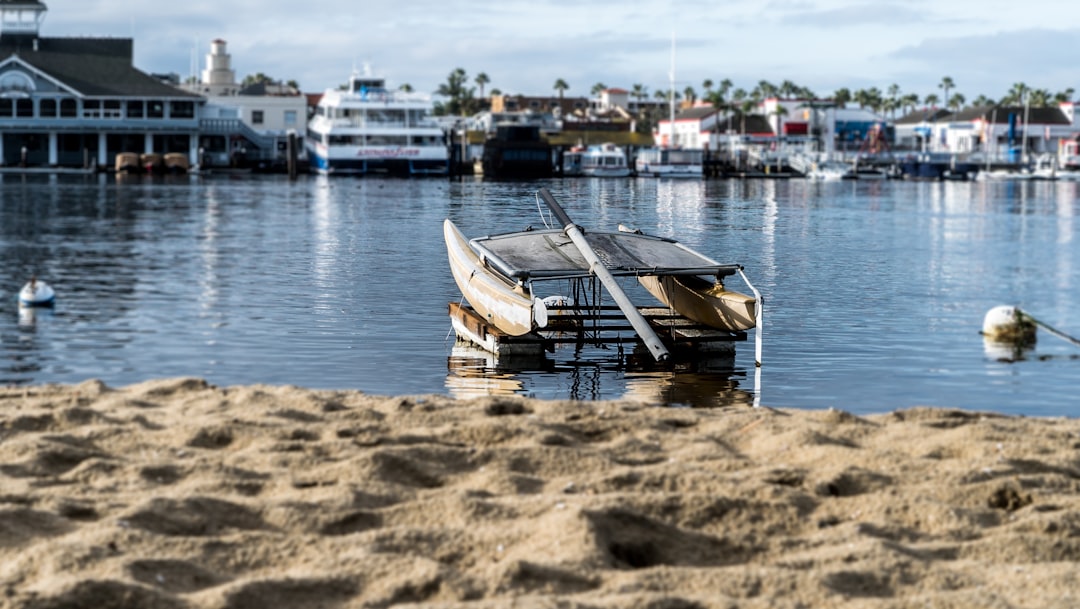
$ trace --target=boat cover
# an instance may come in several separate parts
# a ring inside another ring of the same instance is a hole
[[[740,267],[736,264],[720,264],[670,239],[642,234],[626,232],[585,232],[585,238],[610,273],[615,276],[666,275],[706,275],[722,277],[736,273]],[[470,244],[489,265],[505,275],[517,280],[586,277],[590,275],[588,264],[577,248],[561,229],[543,229],[471,239]]]

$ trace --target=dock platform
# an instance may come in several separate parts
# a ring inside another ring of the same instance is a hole
[[[641,340],[617,306],[595,306],[578,309],[549,306],[547,327],[518,337],[507,335],[488,323],[485,319],[467,304],[451,302],[448,308],[453,327],[459,341],[469,342],[496,356],[516,356],[537,357],[553,351],[560,345],[591,346],[640,346]],[[690,320],[665,307],[636,307],[670,351],[675,363],[733,353],[734,343],[748,339],[746,333],[718,330]]]

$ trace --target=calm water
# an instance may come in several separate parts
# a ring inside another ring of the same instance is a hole
[[[918,405],[954,406],[1035,415],[1080,415],[1075,394],[1080,384],[1079,349],[1044,332],[1023,361],[1003,363],[978,334],[985,311],[998,304],[1017,304],[1041,320],[1074,336],[1080,333],[1080,248],[1075,237],[1079,185],[1067,182],[972,183],[749,181],[559,180],[529,183],[496,183],[476,181],[236,177],[216,176],[125,180],[110,177],[6,177],[0,183],[0,298],[8,311],[0,311],[0,385],[82,381],[94,377],[116,386],[167,376],[199,376],[219,385],[262,383],[356,389],[379,394],[447,393],[461,396],[502,390],[543,398],[609,399],[631,394],[672,404],[697,406],[749,402],[804,408],[836,407],[864,413]],[[485,370],[455,351],[446,309],[460,297],[447,266],[440,221],[449,216],[470,236],[541,225],[533,192],[548,186],[580,225],[610,229],[620,222],[680,240],[723,262],[741,262],[765,298],[764,366],[756,379],[752,342],[738,344],[734,367],[710,373],[636,373],[623,370],[606,354],[576,359],[572,351],[558,351],[543,371]],[[15,293],[35,271],[59,292],[56,309],[20,314]]]

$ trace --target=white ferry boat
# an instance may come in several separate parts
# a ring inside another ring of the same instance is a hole
[[[327,90],[323,95],[308,126],[306,146],[312,170],[325,174],[346,174],[447,175],[449,165],[449,155],[444,131],[432,116],[433,104],[430,95],[387,89],[383,78],[353,73],[346,89]]]

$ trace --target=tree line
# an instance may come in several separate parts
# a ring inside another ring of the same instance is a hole
[[[969,101],[951,77],[945,75],[937,85],[938,90],[924,96],[914,93],[904,93],[898,84],[892,84],[884,92],[876,87],[853,90],[840,87],[827,98],[841,108],[854,104],[880,114],[894,117],[912,112],[922,107],[959,111],[968,108],[998,105],[1013,106],[1047,107],[1071,100],[1075,92],[1072,87],[1059,92],[1028,87],[1024,82],[1017,82],[1001,97],[993,98],[980,94]],[[655,89],[650,96],[648,87],[640,83],[632,84],[630,96],[640,102],[650,98],[660,101],[705,101],[720,110],[748,114],[763,100],[776,97],[784,99],[821,99],[811,90],[786,79],[778,85],[762,79],[753,88],[737,87],[729,78],[715,82],[707,78],[701,84],[702,94],[690,85],[680,91],[667,88]],[[435,93],[446,100],[436,103],[435,112],[440,115],[470,115],[489,108],[489,97],[485,96],[485,87],[492,82],[486,73],[480,72],[471,81],[463,68],[455,68]],[[552,86],[561,100],[571,86],[560,77]],[[609,87],[598,81],[589,90],[595,96]],[[489,96],[500,95],[500,89],[490,89]]]

